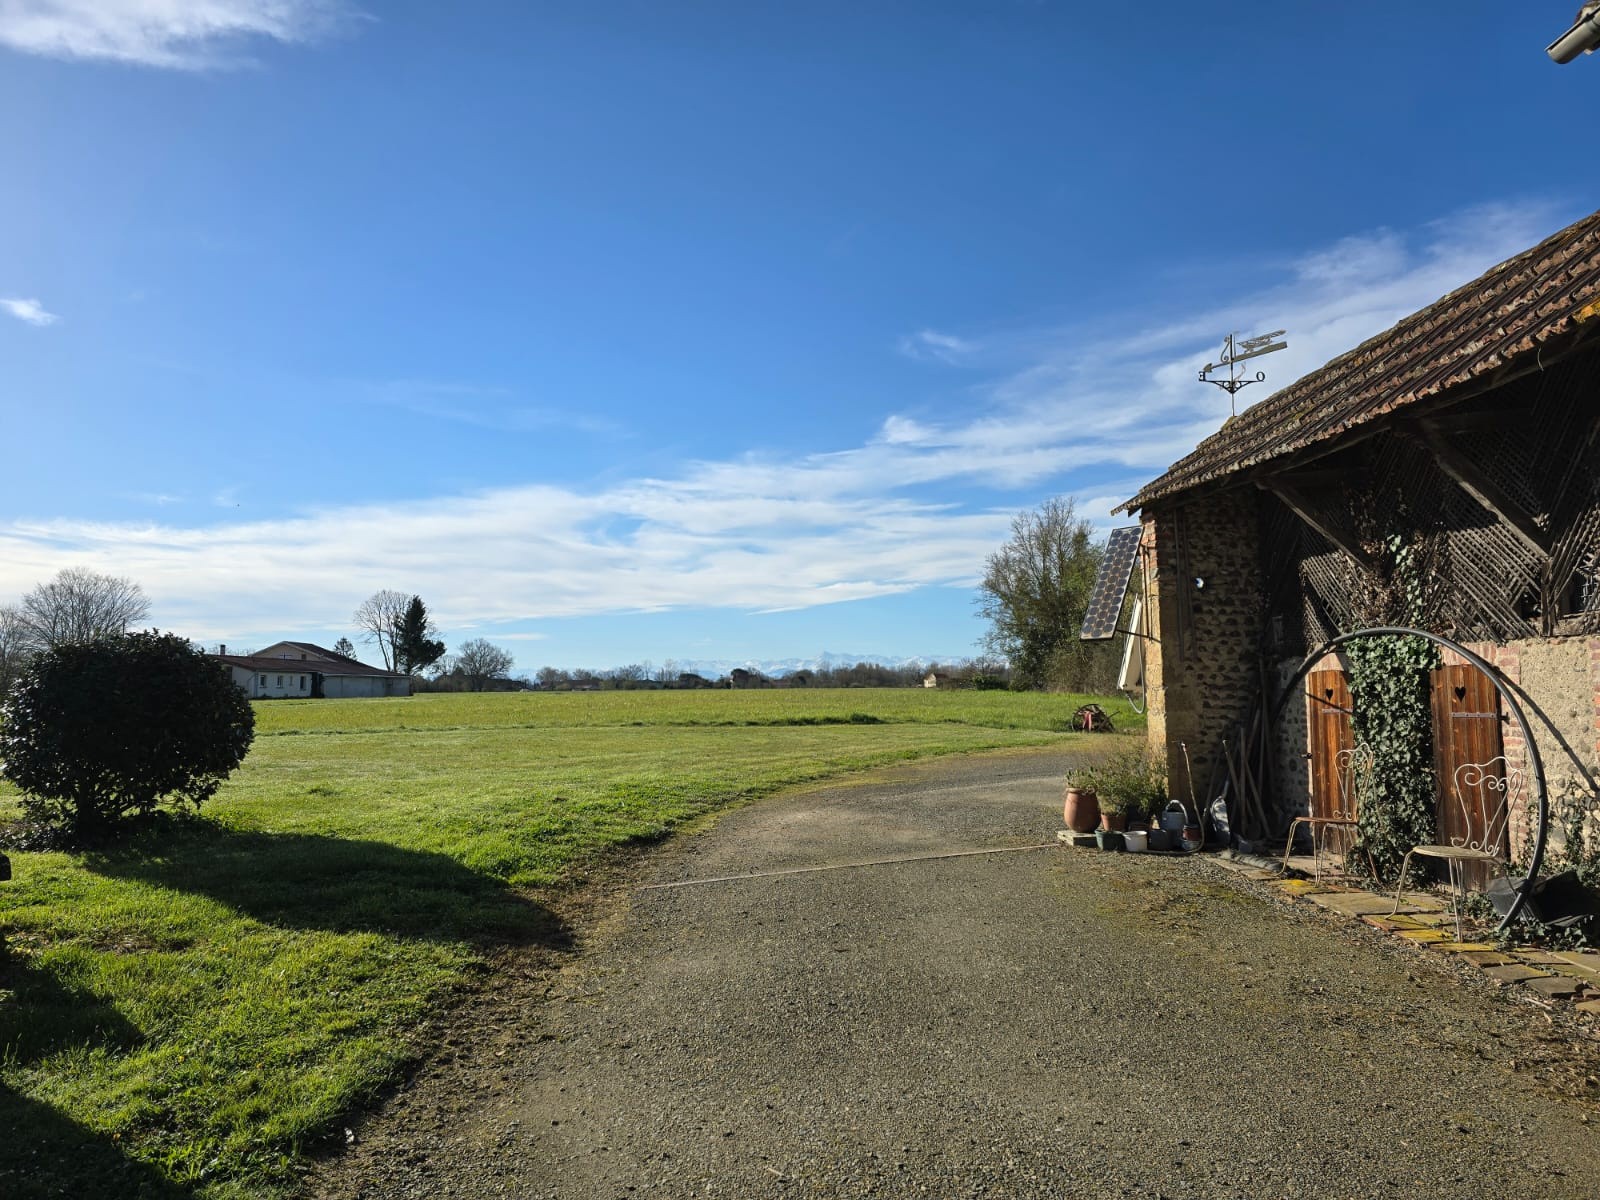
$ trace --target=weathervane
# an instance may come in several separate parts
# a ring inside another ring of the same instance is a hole
[[[1237,365],[1246,360],[1287,348],[1287,341],[1273,341],[1284,336],[1286,330],[1280,330],[1243,340],[1235,334],[1227,335],[1218,362],[1205,365],[1199,373],[1199,380],[1218,386],[1229,393],[1234,415],[1238,413],[1234,399],[1239,390],[1253,383],[1265,381],[1265,372],[1257,371],[1252,379],[1240,373]],[[1227,367],[1227,378],[1209,378],[1211,373]]]

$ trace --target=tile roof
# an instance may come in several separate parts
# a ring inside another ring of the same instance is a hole
[[[1527,361],[1539,349],[1600,315],[1600,215],[1598,211],[1557,233],[1241,413],[1116,511],[1130,511],[1340,436],[1380,417]]]
[[[299,673],[309,674],[314,672],[322,675],[373,676],[388,678],[402,678],[397,673],[373,667],[331,652],[322,652],[327,654],[328,661],[309,659],[289,659],[280,657],[252,655],[213,655],[216,660],[261,673],[275,672],[284,674]],[[321,648],[308,647],[314,651]]]

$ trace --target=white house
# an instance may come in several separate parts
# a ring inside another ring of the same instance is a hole
[[[228,667],[235,683],[251,698],[317,697],[322,698],[378,697],[410,696],[411,682],[410,676],[376,668],[310,643],[280,641],[250,655],[228,655],[224,644],[215,657]]]

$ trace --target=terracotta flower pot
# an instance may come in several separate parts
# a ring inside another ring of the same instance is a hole
[[[1121,832],[1127,828],[1127,817],[1125,813],[1115,813],[1101,810],[1100,816],[1101,828]]]
[[[1094,830],[1100,819],[1100,812],[1095,791],[1093,789],[1068,786],[1064,793],[1064,822],[1069,829],[1077,833],[1086,833]]]

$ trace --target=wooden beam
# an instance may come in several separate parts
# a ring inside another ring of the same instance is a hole
[[[1418,439],[1432,455],[1440,469],[1524,542],[1548,559],[1552,551],[1550,535],[1520,505],[1508,495],[1459,449],[1450,443],[1433,423],[1426,421],[1403,426],[1404,430]]]
[[[1257,486],[1272,493],[1303,522],[1357,562],[1366,566],[1368,558],[1354,537],[1318,515],[1304,493],[1282,477],[1270,476],[1256,480]]]

